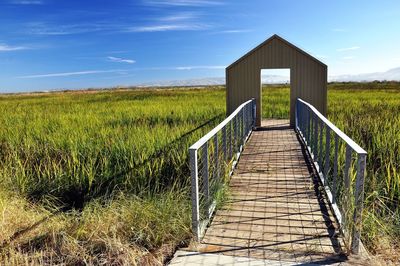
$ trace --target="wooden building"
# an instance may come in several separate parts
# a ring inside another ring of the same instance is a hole
[[[290,125],[294,127],[295,119],[295,104],[296,98],[300,98],[310,103],[314,106],[324,115],[326,115],[327,107],[327,65],[326,65],[307,53],[277,35],[274,35],[226,68],[226,77],[227,93],[226,102],[228,115],[236,109],[242,103],[254,97],[257,102],[257,114],[256,125],[261,126],[262,106],[261,69],[290,69]]]

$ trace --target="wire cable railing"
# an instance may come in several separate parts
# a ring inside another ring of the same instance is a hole
[[[350,243],[350,249],[352,253],[357,254],[359,252],[364,192],[364,181],[367,152],[333,124],[325,117],[312,105],[300,99],[296,100],[295,117],[296,129],[309,153],[320,178],[333,211],[340,225],[340,229],[344,236],[346,243]]]
[[[201,239],[213,213],[218,199],[220,197],[222,189],[228,178],[232,173],[245,143],[250,135],[255,125],[256,109],[256,101],[253,99],[242,104],[222,122],[207,134],[189,148],[191,179],[192,219],[192,230],[197,241]]]

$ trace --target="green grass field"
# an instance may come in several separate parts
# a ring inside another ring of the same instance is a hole
[[[0,96],[0,214],[0,260],[7,264],[44,263],[91,264],[142,264],[165,260],[177,246],[186,244],[190,238],[190,177],[188,167],[188,147],[223,119],[225,112],[225,92],[223,87],[203,89],[121,90],[90,91]],[[328,100],[328,118],[368,151],[366,195],[363,241],[371,251],[395,259],[400,235],[400,129],[400,83],[342,84],[329,85]],[[263,117],[287,118],[289,114],[289,88],[274,86],[263,90]]]

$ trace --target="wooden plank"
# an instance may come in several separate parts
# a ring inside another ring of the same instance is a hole
[[[288,121],[278,121],[274,123],[268,121],[269,126],[253,132],[243,152],[233,176],[230,181],[230,197],[222,208],[217,211],[213,220],[198,248],[200,252],[220,253],[226,255],[242,256],[265,259],[275,259],[302,262],[322,261],[326,259],[339,258],[342,254],[343,241],[339,236],[336,222],[332,215],[324,196],[320,192],[316,177],[310,168],[294,131],[288,127]]]

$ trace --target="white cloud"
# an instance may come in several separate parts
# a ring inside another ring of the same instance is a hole
[[[341,48],[336,50],[339,52],[351,51],[360,49],[360,47],[358,46],[352,46],[354,47]]]
[[[198,18],[198,15],[195,14],[191,12],[182,12],[184,13],[179,13],[163,17],[159,18],[160,21],[173,22],[179,21],[183,21],[192,20]]]
[[[125,63],[133,64],[137,61],[130,59],[126,59],[117,57],[109,56],[106,58],[110,61],[114,62]]]
[[[145,3],[149,5],[160,6],[202,6],[219,5],[224,4],[220,1],[204,0],[146,0]]]
[[[44,2],[40,0],[15,0],[11,1],[12,4],[27,5],[40,5],[44,4]]]
[[[172,31],[186,31],[203,30],[209,27],[207,25],[199,24],[159,24],[161,25],[157,25],[141,26],[131,27],[126,30],[129,32],[153,32]]]
[[[91,70],[89,71],[83,71],[73,72],[53,73],[44,74],[30,75],[16,77],[18,78],[27,79],[34,78],[38,78],[57,77],[63,77],[79,75],[97,74],[104,73],[115,73],[120,72],[125,70]]]
[[[112,25],[98,23],[84,24],[80,24],[58,25],[52,25],[45,22],[35,22],[27,24],[29,34],[54,36],[59,35],[66,35],[79,34],[91,32],[95,32],[112,29]]]
[[[209,65],[211,66],[189,66],[167,67],[153,67],[145,68],[123,69],[101,70],[92,70],[84,71],[70,72],[54,73],[50,73],[30,75],[19,76],[15,78],[24,79],[45,78],[60,77],[64,77],[84,75],[90,75],[106,73],[117,73],[120,75],[127,75],[133,71],[156,71],[163,70],[161,71],[170,70],[188,70],[211,69],[225,69],[227,66],[222,66],[214,65],[216,66]]]
[[[344,60],[351,60],[355,58],[354,56],[347,56],[342,58]]]
[[[14,51],[30,49],[29,47],[21,46],[12,46],[5,44],[0,44],[0,52]]]

